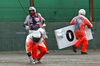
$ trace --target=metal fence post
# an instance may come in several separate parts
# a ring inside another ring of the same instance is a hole
[[[89,0],[89,18],[91,22],[94,22],[94,17],[93,6],[93,0]]]
[[[30,0],[30,6],[33,6],[34,8],[34,0]]]

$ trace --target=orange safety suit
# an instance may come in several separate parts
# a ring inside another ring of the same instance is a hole
[[[40,28],[42,28],[40,27],[44,24],[45,20],[42,16],[39,15],[41,14],[36,13],[32,16],[28,15],[26,18],[25,22],[24,23],[24,24],[28,24],[30,28],[29,33],[29,34],[33,32],[31,31],[38,30]],[[45,39],[43,36],[44,45],[46,46],[47,52],[48,54],[48,50]],[[34,18],[37,23],[36,24],[32,24],[35,23],[31,20]]]
[[[28,35],[26,39],[26,52],[28,53],[32,53],[32,57],[34,61],[36,59],[40,59],[47,53],[47,49],[42,40],[44,38],[42,37],[41,37],[38,43],[35,43],[33,39],[32,41],[32,34],[34,33],[32,33]],[[39,49],[40,53],[38,55],[37,53]]]
[[[87,37],[85,29],[85,26],[89,26],[87,27],[90,28],[92,27],[92,25],[88,19],[84,16],[80,15],[79,15],[75,17],[74,17],[70,23],[71,25],[75,25],[75,36],[79,39],[77,40],[79,41],[74,44],[76,47],[77,48],[83,44],[81,52],[86,52],[87,51],[88,43]]]

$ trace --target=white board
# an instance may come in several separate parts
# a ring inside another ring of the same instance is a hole
[[[55,36],[57,41],[58,49],[62,49],[73,45],[78,41],[74,33],[74,25],[70,25],[72,26],[69,26],[55,30],[54,33],[55,31]],[[91,31],[91,29],[87,28],[86,27],[86,31],[88,40],[89,40],[93,39]]]

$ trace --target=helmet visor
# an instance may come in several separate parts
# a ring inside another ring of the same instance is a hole
[[[40,38],[34,38],[33,36],[33,40],[36,44],[37,43],[40,41]]]

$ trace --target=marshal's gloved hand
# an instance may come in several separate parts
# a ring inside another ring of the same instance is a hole
[[[29,24],[24,23],[23,26],[24,27]]]
[[[25,26],[25,29],[28,30],[30,29],[29,26]]]

